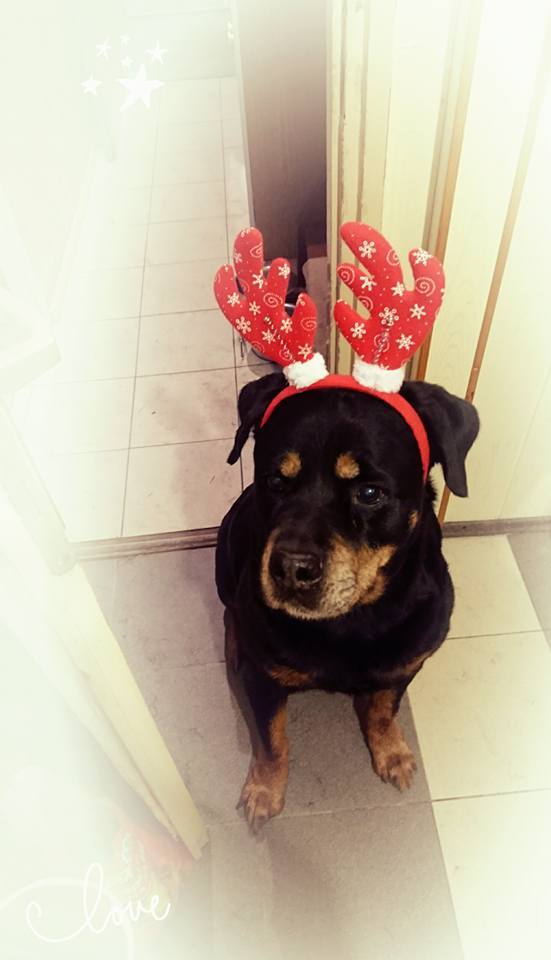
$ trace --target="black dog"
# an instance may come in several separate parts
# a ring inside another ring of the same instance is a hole
[[[441,550],[441,532],[433,509],[434,493],[430,481],[424,483],[419,451],[413,433],[399,414],[378,398],[348,389],[313,390],[281,402],[262,429],[256,429],[269,402],[287,383],[282,374],[275,372],[243,387],[239,399],[240,424],[228,462],[235,463],[252,428],[255,432],[255,482],[244,491],[223,520],[218,539],[216,566],[217,590],[226,609],[226,658],[234,669],[241,669],[243,687],[257,726],[253,757],[240,800],[253,831],[283,809],[288,771],[288,743],[285,731],[287,696],[292,692],[313,688],[350,693],[377,775],[401,790],[411,785],[416,763],[395,719],[403,693],[426,659],[441,645],[447,633],[454,600],[452,583]],[[448,486],[458,496],[467,496],[465,457],[477,435],[479,423],[475,408],[439,387],[420,382],[404,383],[401,393],[419,413],[428,434],[432,463],[441,463]]]

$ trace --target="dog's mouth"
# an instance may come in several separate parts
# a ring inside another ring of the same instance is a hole
[[[297,618],[316,620],[335,618],[347,614],[355,605],[374,603],[384,592],[387,580],[385,568],[396,548],[391,545],[373,547],[366,545],[351,545],[336,535],[324,551],[311,544],[301,544],[287,539],[277,529],[269,537],[262,555],[260,582],[265,603],[273,609],[280,609]]]

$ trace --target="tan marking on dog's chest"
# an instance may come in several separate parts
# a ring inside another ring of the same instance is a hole
[[[427,652],[429,653],[424,653],[404,664],[388,670],[374,670],[372,674],[385,682],[389,682],[410,679],[419,670],[425,661],[431,656],[434,651]]]
[[[271,677],[282,685],[289,687],[300,687],[312,684],[314,680],[314,674],[295,670],[285,666],[276,666],[268,671]]]

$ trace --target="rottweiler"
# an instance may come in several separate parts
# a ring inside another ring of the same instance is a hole
[[[377,775],[400,790],[410,786],[417,765],[396,720],[402,695],[427,658],[444,642],[455,598],[452,583],[441,549],[441,530],[434,511],[435,491],[429,478],[425,483],[417,441],[401,415],[376,396],[347,389],[313,390],[284,399],[261,428],[260,420],[271,399],[287,384],[282,373],[272,373],[242,387],[238,403],[240,422],[228,461],[235,464],[251,431],[255,435],[254,480],[233,505],[221,523],[216,550],[216,584],[226,611],[226,658],[230,671],[237,671],[254,720],[253,756],[239,803],[253,832],[283,809],[288,775],[287,700],[290,693],[313,689],[350,694]],[[467,496],[465,458],[479,431],[476,408],[437,385],[409,380],[399,391],[419,414],[428,435],[431,465],[441,463],[448,488],[457,496]]]

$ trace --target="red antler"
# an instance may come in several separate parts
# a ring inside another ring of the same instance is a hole
[[[374,388],[394,392],[400,389],[403,378],[403,366],[421,344],[430,330],[442,301],[444,290],[444,274],[440,262],[424,250],[415,249],[410,252],[409,259],[415,282],[413,290],[406,290],[398,256],[383,236],[370,226],[350,221],[341,227],[341,236],[365,267],[363,271],[354,265],[346,263],[339,266],[337,270],[339,276],[369,313],[369,318],[364,318],[344,301],[337,301],[334,308],[334,316],[340,330],[360,359],[355,365],[354,376],[361,382]]]
[[[285,366],[310,360],[314,357],[313,346],[317,323],[315,305],[307,294],[301,293],[291,317],[285,311],[285,300],[291,271],[287,260],[280,258],[273,261],[266,278],[264,274],[263,241],[260,231],[253,227],[240,232],[234,241],[234,262],[239,289],[232,268],[228,265],[220,268],[215,276],[214,292],[221,310],[240,335],[259,351],[276,363]]]

